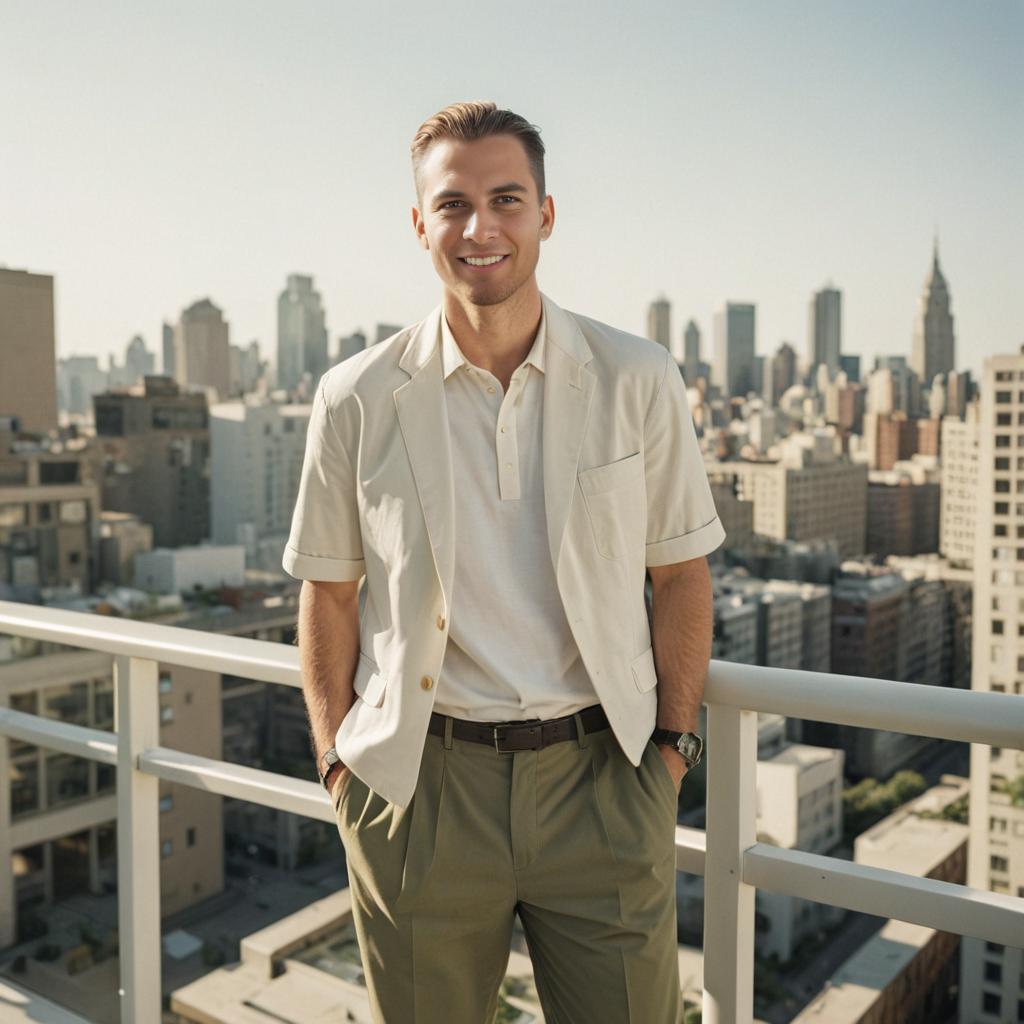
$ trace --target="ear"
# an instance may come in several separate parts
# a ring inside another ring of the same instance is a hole
[[[411,211],[412,221],[413,228],[420,246],[425,250],[429,250],[429,242],[426,235],[425,228],[425,222],[418,208],[414,206]]]
[[[553,198],[548,194],[541,205],[541,219],[540,236],[541,240],[545,240],[549,238],[553,229],[555,218],[555,210]]]

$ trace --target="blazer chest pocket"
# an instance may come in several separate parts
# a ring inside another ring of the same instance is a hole
[[[610,559],[622,559],[632,550],[642,550],[646,534],[643,454],[638,452],[616,461],[578,472],[578,480],[598,551],[603,556]]]

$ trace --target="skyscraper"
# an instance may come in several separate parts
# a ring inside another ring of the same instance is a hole
[[[796,383],[797,367],[796,351],[789,343],[783,341],[772,358],[769,372],[770,380],[770,393],[765,396],[773,406],[777,405],[783,393]]]
[[[175,378],[175,353],[174,330],[172,325],[164,321],[162,325],[161,333],[162,339],[162,371],[163,375]]]
[[[155,356],[146,348],[145,341],[139,334],[131,339],[126,349],[125,358],[125,376],[130,386],[140,383],[145,376],[154,374],[155,366]]]
[[[207,297],[194,303],[183,312],[175,330],[175,380],[184,385],[196,385],[214,388],[220,398],[227,398],[230,393],[229,327],[220,309]]]
[[[754,362],[756,319],[756,310],[753,304],[727,302],[723,308],[715,314],[714,324],[715,344],[715,381],[722,389],[725,397],[744,397],[751,391],[760,391],[760,383],[754,379]]]
[[[312,276],[292,274],[287,277],[287,285],[278,298],[278,386],[287,389],[296,389],[306,372],[311,375],[313,389],[328,366],[328,333],[320,294],[314,290]]]
[[[972,679],[972,690],[1024,695],[1024,572],[1020,571],[1024,554],[1022,483],[1024,479],[1024,438],[1015,425],[1024,408],[1024,346],[1019,354],[985,359],[978,430],[977,497],[975,524]],[[980,889],[1024,897],[1024,764],[1018,751],[977,744],[971,745],[968,885]],[[963,939],[960,1019],[965,1024],[983,1020],[1008,1021],[1024,1006],[1024,951],[968,938]]]
[[[923,387],[930,388],[935,374],[951,374],[955,368],[955,350],[954,321],[950,309],[950,296],[947,284],[939,266],[938,243],[936,239],[933,254],[933,263],[922,292],[914,325],[912,354],[910,364],[921,380]]]
[[[822,364],[827,365],[830,379],[835,379],[838,372],[841,349],[842,327],[842,296],[840,291],[830,284],[813,294],[809,306],[808,343],[808,360],[811,371],[817,366]]]
[[[655,341],[667,349],[671,349],[670,308],[670,304],[665,295],[661,295],[649,304],[647,315],[647,336],[650,340]]]
[[[0,363],[6,370],[0,373],[0,417],[16,417],[23,431],[44,432],[57,427],[57,385],[54,318],[53,276],[0,268]]]
[[[683,373],[688,383],[694,382],[699,374],[701,355],[701,337],[700,330],[692,319],[688,321],[684,333],[684,360]]]

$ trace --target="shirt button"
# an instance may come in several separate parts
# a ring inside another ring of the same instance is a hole
[[[506,463],[505,466],[506,469],[512,469],[512,464],[510,463]]]
[[[436,621],[437,628],[443,632],[446,623],[443,615],[438,615]]]
[[[496,393],[495,392],[495,388],[492,386],[488,386],[486,390],[490,394]]]
[[[421,680],[421,687],[423,690],[428,691],[433,687],[433,679],[429,676],[423,676]]]
[[[505,432],[506,434],[506,427],[502,426],[500,429],[500,432],[504,434]]]

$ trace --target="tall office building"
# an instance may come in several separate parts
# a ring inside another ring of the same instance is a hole
[[[97,444],[102,454],[102,506],[106,510],[132,513],[153,527],[155,544],[161,547],[176,547],[201,543],[209,537],[209,427],[206,394],[179,392],[178,384],[161,376],[146,377],[144,389],[98,395],[94,399]]]
[[[811,370],[820,365],[827,365],[830,379],[834,380],[840,369],[841,341],[842,337],[842,295],[838,289],[829,285],[815,293],[810,300],[808,330],[808,362]]]
[[[230,393],[230,359],[229,326],[219,308],[205,297],[183,311],[175,330],[175,379],[181,384],[215,388],[219,398],[227,398]]]
[[[210,479],[211,535],[214,544],[245,544],[248,568],[277,566],[283,554],[298,490],[311,406],[278,404],[251,399],[217,404],[210,408],[211,474]]]
[[[314,289],[312,276],[292,274],[287,277],[287,285],[278,297],[278,387],[290,390],[297,387],[307,372],[311,378],[311,390],[315,388],[328,366],[328,333],[320,294]]]
[[[912,354],[910,364],[925,388],[930,388],[936,374],[949,374],[955,370],[955,350],[954,319],[950,311],[950,296],[948,286],[939,266],[938,243],[936,239],[933,255],[933,263],[922,292],[914,325]]]
[[[1024,546],[1024,438],[1018,425],[1024,413],[1024,345],[1018,355],[995,356],[985,360],[979,423],[978,477],[974,566],[974,620],[972,690],[1024,695]],[[1024,785],[1024,753],[974,743],[971,748],[968,883],[971,887],[1024,898],[1024,802],[1013,798],[1008,787]],[[964,938],[962,958],[960,1021],[964,1024],[984,1024],[1013,1021],[1024,1006],[1024,950]]]
[[[756,323],[756,310],[753,304],[727,302],[714,316],[715,347],[714,359],[715,381],[722,389],[725,397],[745,397],[751,391],[760,391],[761,382],[754,379],[754,362]]]
[[[670,304],[665,295],[661,295],[649,304],[647,315],[647,338],[660,344],[669,351],[671,347],[671,338],[670,317],[671,311]]]
[[[783,393],[796,383],[797,369],[797,358],[795,350],[788,342],[783,341],[780,345],[775,354],[771,359],[770,368],[768,372],[770,379],[770,392],[766,395],[771,405],[777,406]]]
[[[357,331],[352,334],[347,336],[340,336],[338,340],[338,351],[336,362],[340,362],[362,351],[366,348],[367,338],[361,331]]]
[[[691,319],[686,325],[683,335],[683,373],[688,385],[693,385],[700,375],[701,363],[701,333],[695,321]]]
[[[0,417],[15,417],[21,429],[31,432],[45,432],[57,427],[57,385],[54,318],[54,281],[53,276],[0,268],[0,365],[8,369],[0,373]]]
[[[162,346],[162,372],[164,376],[175,377],[175,353],[174,326],[164,321],[161,328]]]
[[[155,355],[147,349],[144,339],[140,335],[136,335],[130,340],[125,353],[125,374],[129,387],[141,383],[145,376],[155,374]]]
[[[943,417],[941,429],[941,446],[940,551],[954,565],[969,567],[973,565],[975,540],[975,522],[978,494],[978,449],[979,443],[978,404],[974,403],[968,407],[965,420],[952,416]]]

